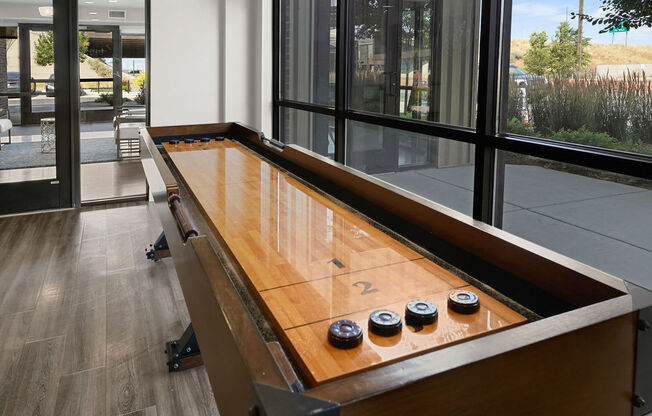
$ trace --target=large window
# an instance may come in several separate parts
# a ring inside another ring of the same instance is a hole
[[[595,267],[641,285],[651,286],[649,267],[652,263],[652,181],[509,152],[500,152],[498,168],[505,181],[501,182],[502,204],[497,207],[497,224],[505,230]]]
[[[475,114],[475,91],[477,84],[479,9],[480,2],[476,0],[461,0],[452,2],[424,0],[384,1],[354,0],[351,7],[353,19],[349,46],[351,60],[347,68],[350,75],[349,104],[352,109],[422,120],[428,120],[468,127],[474,126]]]
[[[513,0],[508,48],[509,74],[502,131],[547,139],[636,153],[652,154],[652,68],[652,61],[648,55],[652,50],[652,33],[649,28],[633,29],[623,27],[610,29],[602,25],[594,26],[578,19],[571,19],[560,12],[562,7],[532,7],[531,0]],[[601,10],[603,0],[582,0],[584,11],[591,13]]]
[[[337,7],[335,1],[327,0],[288,0],[282,2],[281,17],[282,24],[281,29],[283,42],[281,59],[282,67],[281,94],[284,99],[288,100],[334,106],[335,98],[335,52]]]
[[[275,136],[286,142],[303,146],[387,182],[626,279],[646,284],[645,266],[652,258],[652,231],[649,227],[652,208],[652,93],[651,71],[652,29],[631,28],[624,24],[589,24],[591,17],[605,16],[618,10],[605,10],[601,0],[583,0],[584,8],[556,1],[528,0],[348,0],[276,0],[275,51],[278,77],[275,92]]]
[[[382,126],[350,120],[347,124],[347,135],[346,164],[359,170],[423,197],[472,216],[474,163],[474,146],[470,144]]]
[[[282,142],[296,144],[326,157],[333,158],[334,152],[334,118],[329,116],[316,113],[288,108],[283,108],[281,111],[280,122],[281,130],[280,137]]]

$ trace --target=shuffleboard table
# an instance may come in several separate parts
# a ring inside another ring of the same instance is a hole
[[[172,256],[193,323],[179,339],[166,344],[170,371],[205,363],[221,415],[458,414],[641,414],[652,380],[649,324],[652,300],[650,292],[508,234],[296,146],[286,146],[238,123],[215,124],[141,129],[141,158],[164,231],[148,256],[156,260]]]

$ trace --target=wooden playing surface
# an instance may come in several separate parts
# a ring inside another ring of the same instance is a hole
[[[229,139],[220,142],[164,144],[173,164],[215,232],[225,241],[245,273],[263,306],[312,385],[318,384],[523,323],[527,319],[368,223],[353,213],[323,196]],[[367,331],[367,318],[374,309],[389,309],[403,317],[406,303],[418,299],[436,301],[439,313],[438,321],[419,330],[405,325],[401,334],[391,337],[379,337]],[[327,342],[329,324],[340,319],[355,320],[364,331],[363,345],[351,350],[336,349]],[[472,290],[480,296],[481,310],[471,315],[463,315],[447,310],[446,301],[449,292],[459,288]]]

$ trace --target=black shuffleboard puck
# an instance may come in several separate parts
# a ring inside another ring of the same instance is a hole
[[[195,141],[195,139],[189,138],[183,140],[185,141],[183,142],[188,143],[194,143]]]
[[[452,310],[458,313],[465,314],[470,314],[475,312],[479,309],[479,305],[480,305],[478,296],[474,292],[463,290],[457,290],[449,293],[448,303],[448,307]]]
[[[339,320],[330,325],[328,333],[328,340],[330,344],[339,349],[349,349],[354,348],[360,345],[363,337],[361,329],[357,323],[349,320]]]
[[[401,317],[397,314],[388,310],[376,310],[370,314],[369,320],[368,322],[369,330],[375,334],[380,336],[384,336],[388,337],[393,336],[401,332],[402,328],[402,324]]]
[[[175,145],[179,143],[179,140],[177,139],[171,139],[170,138],[169,143]]]
[[[211,138],[207,137],[203,137],[199,139],[201,140],[199,141],[206,143],[206,142],[210,142],[211,140]]]
[[[217,141],[222,141],[226,138],[222,136],[218,136],[214,139]]]
[[[438,318],[438,312],[436,304],[432,302],[424,300],[416,300],[406,304],[405,315],[405,320],[407,325],[415,326],[433,324]]]

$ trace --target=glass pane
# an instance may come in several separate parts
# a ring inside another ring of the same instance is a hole
[[[56,162],[56,130],[54,91],[54,56],[53,15],[52,3],[45,0],[37,5],[0,2],[0,13],[2,17],[0,46],[0,183],[19,182],[33,180],[53,179],[57,177]]]
[[[281,6],[281,94],[283,99],[327,105],[335,105],[335,63],[337,4],[337,0],[282,0]]]
[[[132,0],[125,11],[126,17],[119,21],[109,16],[109,12],[118,13],[124,8],[102,2],[79,2],[80,86],[80,108],[81,198],[84,202],[137,196],[146,194],[146,182],[139,158],[140,154],[138,129],[145,126],[145,0]]]
[[[578,12],[578,3],[566,4],[524,0],[513,0],[511,40],[509,54],[509,78],[502,117],[502,131],[516,134],[652,155],[652,110],[652,83],[650,79],[652,63],[647,53],[652,47],[652,32],[647,28],[632,29],[627,32],[602,33],[607,24],[591,24],[576,18],[566,18],[567,13]],[[585,0],[583,11],[593,16],[605,14],[602,0]]]
[[[335,123],[334,118],[326,115],[288,108],[281,107],[280,116],[281,142],[288,144],[295,144],[332,159],[334,155],[335,135]]]
[[[385,181],[470,216],[472,212],[474,165],[474,145],[365,123],[349,121],[347,127],[347,139],[346,164]]]
[[[504,174],[504,198],[497,198],[500,211],[497,216],[505,230],[624,279],[647,286],[651,283],[649,268],[652,263],[652,182],[636,178],[518,154],[501,152],[498,166],[499,178]],[[498,196],[503,193],[500,182]]]
[[[20,67],[18,45],[17,37],[19,29],[15,26],[5,29],[14,33],[17,38],[5,39],[0,39],[0,118],[10,119],[16,125],[20,124]]]
[[[459,126],[470,127],[475,126],[480,0],[463,0],[452,2],[435,2],[431,0],[354,0],[352,4],[353,10],[352,62],[349,97],[349,106],[353,109],[402,117],[439,122]]]
[[[50,30],[31,30],[30,33],[31,52],[33,57],[30,61],[30,73],[31,93],[34,95],[32,99],[32,113],[54,113],[54,93],[54,69],[53,42],[54,44],[53,32],[50,27]]]
[[[100,31],[92,30],[93,26],[84,26],[79,33],[80,46],[83,53],[80,57],[80,106],[82,111],[101,110],[112,112],[114,107],[113,98],[114,94],[113,87],[113,40],[112,31]]]

